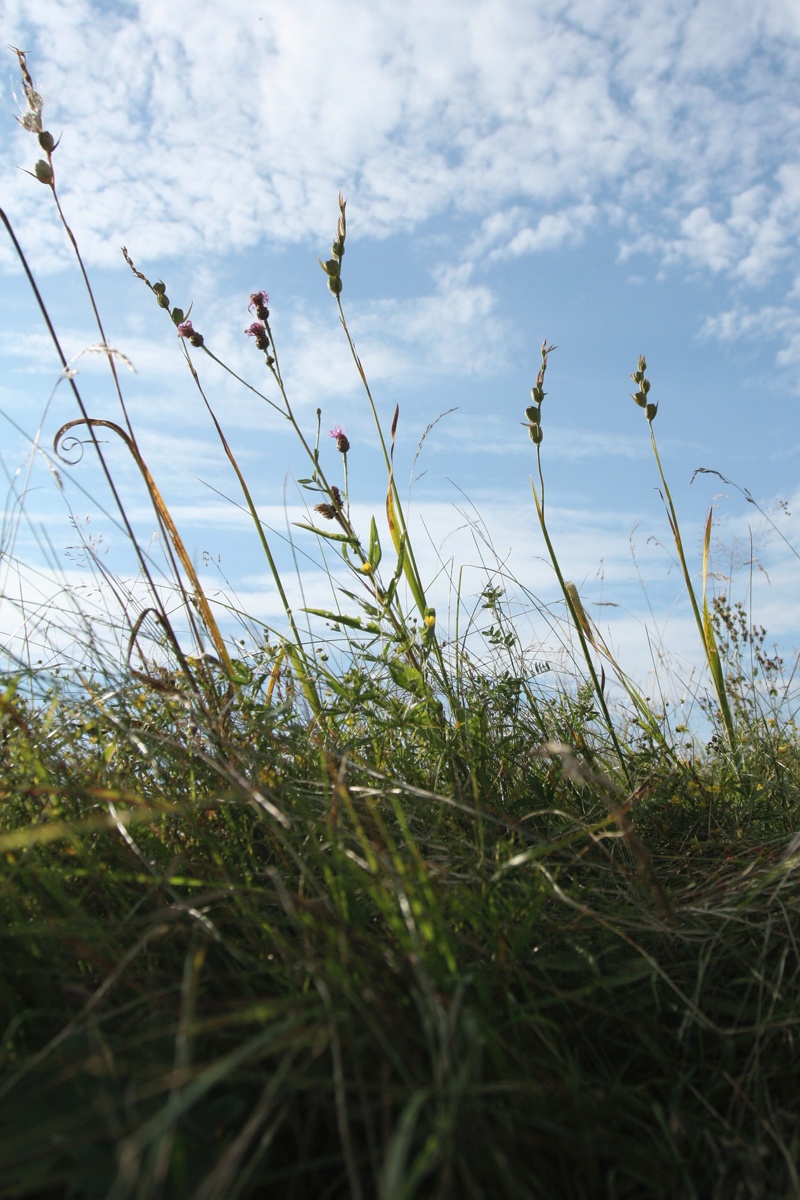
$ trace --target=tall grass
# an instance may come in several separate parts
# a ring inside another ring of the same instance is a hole
[[[333,484],[319,418],[309,433],[296,414],[264,291],[252,292],[250,333],[269,384],[240,381],[287,421],[308,461],[309,515],[297,535],[318,539],[342,603],[308,614],[335,627],[328,642],[299,625],[277,557],[202,369],[231,371],[214,353],[212,335],[125,258],[178,333],[190,383],[208,412],[283,605],[285,623],[243,646],[207,593],[138,442],[96,307],[119,413],[92,417],[72,372],[67,373],[78,415],[59,430],[57,448],[77,429],[89,435],[147,592],[137,605],[122,578],[106,580],[119,603],[117,661],[99,641],[73,671],[57,679],[9,660],[0,693],[2,954],[0,958],[0,1197],[225,1200],[238,1197],[334,1198],[767,1197],[799,1197],[800,1127],[794,1059],[799,1014],[796,682],[740,604],[709,595],[706,535],[699,600],[654,436],[651,446],[712,686],[697,693],[713,735],[692,751],[615,660],[564,573],[546,520],[542,412],[550,346],[545,342],[526,420],[535,449],[534,507],[564,600],[563,639],[574,629],[583,670],[577,686],[540,687],[493,572],[475,601],[455,587],[460,636],[450,645],[441,638],[393,471],[399,414],[384,428],[343,309],[346,220],[342,197],[329,259],[320,262],[377,432],[385,476],[385,511],[357,530],[350,506],[347,431],[331,430],[343,485]],[[171,570],[171,602],[135,534],[98,433],[115,435],[131,454],[158,521]],[[27,106],[22,121],[44,153],[32,173],[49,190],[90,297],[91,285],[57,193],[56,152],[23,52],[17,51]],[[488,617],[493,661],[477,658],[470,640],[470,604]],[[2,214],[56,347],[59,339],[8,218]],[[654,412],[643,358],[633,376],[652,433]],[[605,667],[618,679],[624,703],[611,699]]]

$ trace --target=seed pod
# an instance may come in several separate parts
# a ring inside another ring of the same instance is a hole
[[[36,178],[42,183],[52,187],[54,179],[53,171],[50,163],[44,160],[38,160],[34,167],[34,173]]]

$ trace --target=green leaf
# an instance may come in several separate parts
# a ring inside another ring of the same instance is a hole
[[[311,532],[322,538],[354,546],[358,544],[356,539],[344,534],[329,532],[302,522],[292,522],[295,527]]]
[[[382,553],[376,524],[374,516],[371,518],[370,531],[370,539],[368,557],[369,564],[373,572],[378,568],[382,557]]]
[[[372,622],[364,622],[361,618],[308,607],[300,610],[308,614],[317,616],[343,626],[365,632],[378,634],[382,632],[380,626]]]
[[[393,659],[388,662],[389,671],[393,680],[398,686],[420,698],[424,698],[427,693],[425,681],[420,671],[409,664],[397,659]]]

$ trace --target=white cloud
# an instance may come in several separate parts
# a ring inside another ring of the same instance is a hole
[[[97,260],[112,263],[120,241],[156,258],[224,253],[266,242],[329,237],[331,198],[344,186],[363,236],[382,236],[454,209],[481,219],[512,203],[522,212],[511,254],[555,244],[595,217],[595,207],[605,200],[642,213],[668,256],[676,239],[691,263],[729,270],[735,256],[745,279],[755,278],[796,241],[798,202],[791,151],[800,123],[800,108],[793,90],[800,53],[796,20],[784,0],[752,4],[705,0],[688,12],[665,0],[619,5],[576,0],[555,12],[541,0],[498,0],[490,8],[476,0],[362,4],[352,0],[302,0],[257,12],[244,0],[230,0],[223,19],[215,5],[199,2],[183,20],[155,0],[112,9],[81,1],[42,0],[33,14],[20,0],[8,0],[6,21],[9,36],[30,49],[30,66],[46,97],[46,120],[65,136],[55,158],[68,210],[83,243]],[[20,173],[10,189],[17,220],[51,262],[60,238],[40,226],[47,190]],[[19,131],[2,160],[32,165],[33,140]],[[742,224],[740,199],[757,189],[762,212]],[[711,196],[732,209],[729,222],[711,213]]]
[[[788,306],[767,304],[757,309],[741,306],[706,318],[700,331],[700,337],[730,343],[738,341],[767,341],[779,343],[780,347],[776,354],[776,362],[779,367],[790,368],[800,362],[800,310]]]

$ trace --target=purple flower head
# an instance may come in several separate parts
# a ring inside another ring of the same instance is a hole
[[[269,302],[269,296],[265,291],[262,291],[251,294],[248,309],[251,312],[258,308],[266,308]]]
[[[204,339],[203,335],[194,329],[191,320],[186,320],[178,324],[177,329],[177,337],[184,338],[189,340],[191,345],[195,347],[201,347],[204,343]]]
[[[257,348],[266,353],[269,347],[269,340],[264,322],[259,320],[254,322],[244,331],[247,336],[254,338]]]
[[[336,426],[329,431],[329,436],[335,439],[339,452],[346,455],[350,448],[350,443],[343,427]]]

